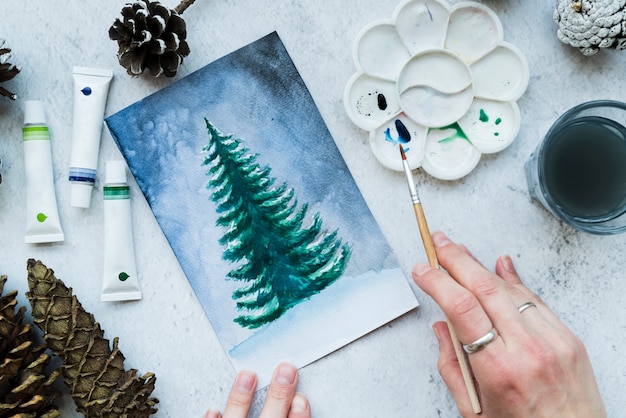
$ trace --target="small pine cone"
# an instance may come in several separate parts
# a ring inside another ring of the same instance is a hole
[[[11,49],[3,47],[5,42],[5,39],[0,39],[0,83],[11,80],[20,72],[20,68],[8,62],[11,58]],[[7,97],[13,100],[17,98],[16,94],[9,91],[3,87],[0,87],[0,95]]]
[[[154,389],[156,378],[152,372],[139,377],[134,369],[124,370],[124,356],[118,348],[118,339],[114,338],[112,351],[107,339],[103,338],[104,332],[91,314],[85,311],[71,289],[55,276],[53,270],[48,268],[39,261],[29,259],[27,263],[29,291],[26,295],[30,302],[35,323],[43,332],[49,348],[63,360],[62,374],[64,381],[69,388],[78,410],[88,418],[93,417],[117,418],[122,417],[143,418],[155,413],[158,399],[149,397]]]
[[[147,0],[141,0],[131,4],[126,4],[121,11],[122,19],[116,19],[109,30],[109,38],[118,42],[118,58],[121,65],[126,68],[129,75],[138,76],[147,68],[155,78],[162,74],[168,77],[174,77],[179,66],[190,52],[186,39],[186,23],[176,10],[169,9],[157,1]]]
[[[60,374],[58,369],[47,375],[44,369],[50,364],[51,357],[44,352],[47,348],[45,344],[36,344],[32,324],[23,322],[25,307],[17,309],[16,291],[2,295],[7,276],[0,276],[0,417],[28,417],[39,418],[44,417],[51,418],[60,416],[57,406],[53,402],[61,393],[53,389],[52,384]]]
[[[560,41],[577,48],[587,57],[596,54],[600,49],[609,48],[620,50],[626,49],[626,0],[557,0],[557,4],[553,14],[553,20],[558,24],[557,36]]]

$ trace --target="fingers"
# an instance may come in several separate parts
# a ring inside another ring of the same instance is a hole
[[[291,406],[289,413],[288,418],[311,418],[311,413],[310,406],[307,398],[302,394],[296,393],[292,401]]]
[[[528,302],[531,302],[536,304],[543,304],[543,302],[522,283],[520,278],[516,271],[511,258],[507,255],[497,258],[495,269],[496,275],[502,279],[509,294],[516,307]]]
[[[501,324],[509,324],[511,320],[518,319],[515,304],[511,299],[502,281],[494,274],[473,259],[458,245],[454,243],[442,232],[436,232],[433,237],[440,263],[457,282],[470,291],[479,301],[483,308],[493,321],[496,327]]]
[[[515,286],[523,285],[519,276],[516,271],[510,256],[505,255],[498,258],[496,262],[496,274],[509,284]]]
[[[523,311],[525,316],[539,316],[547,321],[553,326],[562,327],[563,325],[561,321],[545,303],[542,299],[527,288],[522,282],[518,274],[510,257],[505,255],[497,258],[495,272],[500,277],[510,286],[511,299],[515,302],[515,306],[518,307],[527,302],[531,302],[535,304],[537,308]]]
[[[436,301],[448,316],[454,326],[460,340],[466,344],[483,336],[494,326],[502,336],[517,335],[523,325],[519,317],[516,304],[507,290],[512,286],[485,268],[472,257],[465,248],[454,243],[441,232],[435,232],[433,238],[440,264],[448,272],[424,270],[418,265],[414,271],[414,279],[418,285]]]
[[[224,418],[246,418],[253,400],[258,379],[255,373],[247,370],[243,370],[238,373],[230,393],[228,397],[226,407],[224,413]],[[222,416],[217,413],[210,411],[207,414],[207,418],[219,418]],[[213,413],[213,415],[208,414]]]
[[[442,309],[454,326],[458,339],[464,343],[470,343],[485,335],[493,326],[491,320],[474,295],[455,281],[451,276],[439,269],[434,269],[425,264],[417,264],[413,270],[413,278],[416,284],[431,297]]]
[[[221,412],[210,409],[205,414],[203,418],[222,418]]]
[[[261,412],[260,418],[272,418],[281,417],[298,418],[311,416],[307,412],[309,409],[307,400],[301,395],[296,395],[296,390],[298,378],[297,368],[289,363],[282,363],[277,366],[271,381],[263,408]]]
[[[311,410],[308,400],[304,395],[296,392],[298,377],[297,368],[289,363],[281,363],[275,369],[261,413],[260,418],[311,418]],[[238,373],[228,398],[223,418],[247,418],[250,409],[258,382],[258,378],[254,372],[244,370]],[[222,418],[221,412],[210,409],[205,413],[204,418]]]

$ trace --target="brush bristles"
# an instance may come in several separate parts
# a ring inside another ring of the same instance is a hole
[[[401,153],[402,160],[406,160],[406,156],[402,144],[399,144],[400,153]]]

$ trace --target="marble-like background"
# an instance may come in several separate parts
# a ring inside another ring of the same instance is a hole
[[[200,417],[207,407],[224,405],[234,373],[189,285],[139,189],[131,179],[136,256],[144,298],[141,302],[104,304],[99,301],[102,272],[102,200],[94,198],[88,211],[70,207],[67,177],[71,149],[72,101],[71,69],[73,65],[112,68],[115,73],[105,114],[109,115],[174,81],[147,77],[131,78],[117,62],[115,43],[109,40],[106,32],[125,2],[4,0],[2,6],[0,33],[23,72],[4,85],[20,94],[17,103],[0,97],[0,154],[4,182],[0,189],[0,273],[9,275],[7,288],[19,290],[21,303],[26,304],[26,259],[39,258],[75,289],[86,309],[94,314],[110,338],[118,336],[129,367],[158,374],[155,394],[161,401],[157,417]],[[626,66],[626,52],[604,51],[590,58],[558,41],[552,15],[554,0],[483,0],[502,20],[506,40],[514,43],[526,55],[530,68],[530,85],[519,103],[523,120],[518,138],[509,148],[493,156],[484,156],[475,171],[462,180],[447,183],[417,173],[418,184],[431,228],[444,230],[467,246],[489,267],[501,253],[511,254],[525,282],[542,296],[586,344],[610,416],[619,417],[625,409],[626,360],[621,353],[626,342],[626,309],[623,302],[626,291],[626,245],[624,236],[600,237],[577,232],[554,218],[528,196],[522,165],[556,117],[571,106],[592,99],[624,99],[623,70]],[[366,133],[353,125],[345,114],[342,101],[344,85],[355,70],[351,52],[354,36],[372,20],[391,17],[397,0],[368,1],[198,0],[184,13],[192,52],[180,69],[177,79],[274,30],[278,32],[318,106],[364,196],[408,276],[415,261],[426,261],[417,231],[405,226],[415,223],[402,174],[384,169],[370,152]],[[444,318],[436,305],[415,286],[420,308],[301,370],[300,389],[310,397],[315,417],[453,417],[459,414],[436,369],[437,346],[430,327],[433,321]],[[63,244],[33,245],[23,244],[25,199],[22,137],[23,99],[42,99],[46,105],[52,139],[57,197],[66,240]],[[102,140],[99,171],[104,172],[104,161],[121,157],[112,140]],[[63,416],[78,416],[68,395],[61,399]],[[260,393],[251,416],[258,415],[264,391]],[[94,193],[101,193],[102,176]],[[174,0],[163,3],[174,8]]]

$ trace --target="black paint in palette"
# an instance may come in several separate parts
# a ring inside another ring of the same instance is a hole
[[[545,146],[543,161],[538,162],[543,169],[544,182],[547,193],[561,210],[571,216],[586,222],[599,222],[615,218],[626,212],[626,127],[612,120],[596,116],[589,116],[576,119],[562,126],[560,130]]]
[[[380,92],[377,96],[377,103],[380,110],[386,110],[388,105],[387,104],[386,97],[381,93]]]

